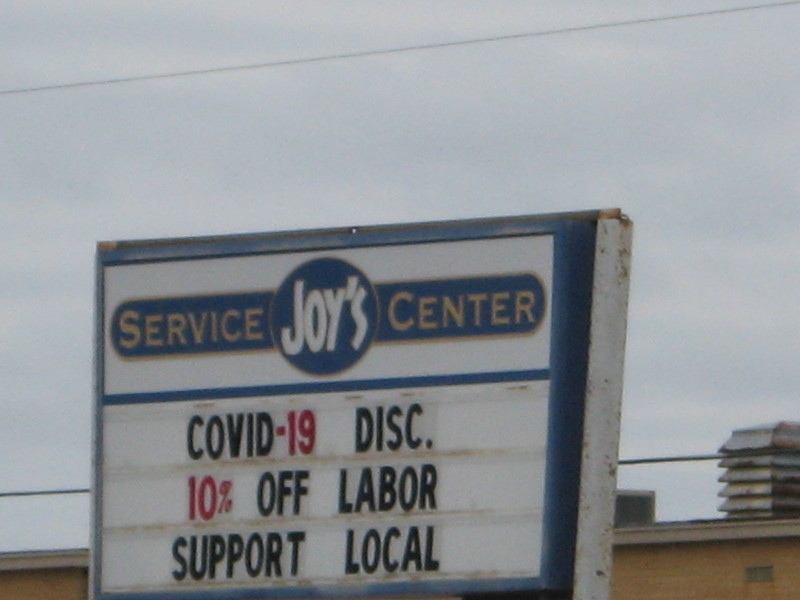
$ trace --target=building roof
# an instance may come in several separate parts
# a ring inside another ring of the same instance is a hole
[[[75,567],[84,568],[88,566],[89,558],[89,550],[85,548],[75,549],[37,550],[12,552],[0,552],[0,572],[5,571],[42,569],[65,568]]]
[[[766,518],[764,519],[725,519],[672,522],[658,522],[643,526],[616,528],[614,534],[614,546],[620,546],[721,541],[741,539],[800,538],[800,518],[783,519]]]

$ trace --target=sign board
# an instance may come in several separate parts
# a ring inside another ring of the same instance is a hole
[[[609,239],[600,224],[627,225],[619,212],[563,215],[163,241],[101,243],[98,248],[95,494],[92,575],[95,599],[140,600],[155,598],[262,598],[460,594],[573,588],[580,504],[588,489],[580,481],[587,468],[585,419],[593,348],[604,342],[592,337],[598,280],[609,277],[597,268],[598,248]],[[601,447],[615,451],[618,410],[612,400]],[[609,507],[614,481],[595,486],[592,505]],[[608,245],[623,256],[625,241]],[[624,327],[624,313],[609,315]]]

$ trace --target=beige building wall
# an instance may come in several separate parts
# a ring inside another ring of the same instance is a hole
[[[645,528],[616,530],[611,600],[800,600],[800,520],[746,523],[724,522],[655,525]],[[88,596],[88,550],[0,556],[0,600],[86,600]]]
[[[8,571],[0,573],[0,600],[85,600],[88,596],[88,585],[86,568],[62,568],[61,569]]]
[[[632,536],[636,543],[619,543],[619,539],[625,537],[625,532],[618,532],[614,555],[614,567],[612,581],[612,600],[741,600],[800,600],[800,521],[778,525],[769,523],[741,524],[718,524],[716,530],[702,525],[696,527],[688,526],[677,532],[652,530],[647,542],[647,532]]]
[[[66,551],[9,553],[0,555],[0,600],[86,600],[88,596],[88,550],[68,550]]]

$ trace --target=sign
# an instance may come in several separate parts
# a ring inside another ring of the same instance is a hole
[[[150,598],[259,598],[476,593],[573,588],[582,469],[587,469],[584,420],[590,383],[592,313],[596,308],[597,262],[600,222],[625,223],[617,212],[163,241],[102,243],[98,249],[97,373],[93,595],[106,600],[144,600]],[[614,418],[604,445],[615,450]]]

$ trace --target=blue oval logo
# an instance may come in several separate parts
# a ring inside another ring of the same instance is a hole
[[[285,358],[298,369],[314,375],[331,375],[347,369],[356,363],[368,350],[375,332],[378,319],[378,301],[376,292],[366,276],[354,266],[340,259],[320,258],[306,263],[294,270],[283,282],[277,291],[273,300],[270,326],[273,339]]]

